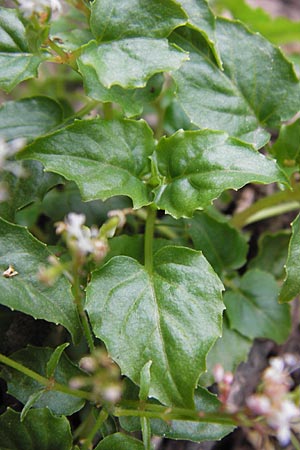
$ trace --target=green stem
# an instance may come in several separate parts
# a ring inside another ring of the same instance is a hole
[[[144,261],[145,267],[149,274],[152,274],[153,268],[153,245],[154,229],[156,217],[156,210],[154,206],[151,205],[147,208],[148,212],[146,222],[145,232],[144,251]]]
[[[94,352],[95,348],[93,336],[89,323],[86,313],[84,309],[83,304],[82,292],[80,286],[80,282],[78,272],[78,268],[76,262],[74,264],[74,271],[73,269],[74,277],[73,292],[75,301],[82,326],[85,337],[89,347],[90,352]]]
[[[108,120],[112,120],[114,117],[114,112],[113,107],[111,102],[107,102],[103,104],[103,109],[104,119]]]
[[[108,417],[108,412],[103,409],[102,409],[99,414],[95,423],[87,437],[84,442],[82,446],[82,450],[89,450],[95,436],[102,425],[106,420]]]
[[[56,382],[53,378],[49,379],[41,375],[25,366],[2,354],[0,354],[0,362],[10,367],[11,367],[29,377],[33,379],[42,385],[46,387],[47,390],[52,390],[57,391],[80,398],[87,400],[94,400],[90,393],[76,389],[76,390],[69,387]]]
[[[188,409],[176,407],[166,407],[166,406],[149,403],[145,403],[141,402],[124,400],[113,411],[114,415],[118,417],[126,416],[145,417],[150,419],[153,418],[159,418],[165,421],[178,420],[213,423],[219,423],[231,425],[236,425],[238,421],[234,416],[222,412],[210,413],[200,412],[193,409]]]
[[[65,126],[69,124],[75,120],[75,119],[84,117],[87,114],[91,111],[97,106],[100,105],[98,101],[94,100],[90,101],[75,113],[72,115],[68,117],[61,123],[56,127],[55,127],[50,131],[52,132]]]
[[[47,43],[48,46],[58,55],[63,59],[65,59],[67,54],[66,53],[63,49],[56,44],[52,39],[48,38]]]
[[[249,223],[251,223],[253,218],[258,217],[260,221],[263,218],[270,217],[270,211],[273,206],[273,214],[273,215],[280,214],[284,211],[286,212],[285,206],[289,204],[289,210],[295,209],[295,201],[300,202],[300,191],[299,186],[292,191],[287,190],[278,192],[274,194],[267,197],[262,198],[243,211],[234,215],[231,219],[229,223],[237,228],[241,228]],[[267,210],[267,216],[263,215],[263,210]],[[279,205],[282,205],[282,209],[274,207]]]
[[[139,420],[141,420],[141,426],[143,439],[144,447],[145,450],[151,450],[151,430],[150,419],[145,417],[143,417]]]

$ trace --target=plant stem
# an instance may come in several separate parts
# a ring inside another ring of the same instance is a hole
[[[227,425],[236,425],[238,422],[236,418],[229,414],[220,412],[212,413],[199,412],[193,409],[188,409],[176,407],[168,407],[156,404],[124,400],[114,409],[113,414],[118,417],[127,416],[145,417],[150,419],[153,418],[159,418],[165,421],[178,420],[213,423],[221,423]]]
[[[156,211],[155,206],[151,205],[147,208],[148,212],[146,222],[145,232],[144,253],[144,261],[145,267],[149,274],[152,274],[153,268],[153,245],[154,229],[156,217]]]
[[[206,413],[193,410],[195,409],[175,408],[170,408],[160,405],[135,401],[129,401],[125,400],[118,406],[114,408],[113,413],[116,417],[129,416],[151,418],[157,418],[165,421],[174,420],[186,420],[198,422],[217,423],[227,425],[236,425],[238,422],[234,416],[220,412],[206,414]],[[58,383],[52,378],[49,379],[43,376],[6,356],[0,353],[0,362],[16,370],[33,379],[50,390],[57,391],[83,399],[93,401],[93,396],[88,392],[77,389],[73,389],[65,385]],[[106,418],[107,411],[102,410],[96,422],[89,435],[90,437],[97,427],[97,431]]]
[[[95,423],[87,437],[84,442],[82,446],[82,450],[89,450],[95,436],[98,431],[102,425],[106,420],[108,418],[108,414],[106,410],[102,409],[99,414]]]
[[[93,336],[89,323],[86,313],[84,309],[83,304],[82,292],[80,287],[80,283],[77,265],[75,260],[73,272],[74,278],[73,291],[74,297],[78,312],[81,322],[84,334],[89,347],[90,352],[94,352],[95,348]]]
[[[298,202],[298,206],[300,209],[300,190],[298,186],[292,191],[287,190],[278,192],[274,194],[263,198],[259,200],[243,211],[234,215],[230,220],[230,224],[237,228],[241,228],[249,223],[255,221],[251,219],[256,218],[256,220],[262,220],[263,218],[270,217],[270,213],[272,210],[273,214],[271,215],[277,215],[287,211],[285,207],[289,205],[289,210],[295,209],[295,202]],[[282,209],[278,208],[273,208],[276,206],[282,206]],[[266,210],[266,214],[264,216],[263,211]]]
[[[53,378],[47,378],[41,375],[18,362],[0,353],[0,362],[10,367],[11,367],[29,377],[33,379],[42,385],[46,387],[47,390],[52,390],[57,391],[80,398],[87,400],[93,400],[93,398],[89,392],[82,391],[77,389],[76,390],[69,387],[56,382]]]
[[[113,107],[111,102],[107,102],[103,104],[103,109],[104,119],[108,120],[112,120],[114,117],[114,112]]]
[[[99,105],[99,101],[91,100],[93,101],[88,101],[86,105],[85,105],[75,113],[72,115],[68,117],[61,123],[57,126],[52,129],[51,130],[52,133],[54,131],[68,125],[69,124],[77,118],[82,118],[97,106]]]
[[[150,419],[145,417],[142,417],[141,420],[141,425],[143,440],[145,450],[151,450],[151,432]]]

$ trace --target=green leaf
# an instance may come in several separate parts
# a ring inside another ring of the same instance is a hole
[[[36,318],[63,325],[71,334],[74,340],[77,341],[81,334],[81,328],[76,307],[73,301],[69,284],[64,278],[60,278],[53,286],[49,287],[43,285],[38,279],[38,270],[41,265],[45,265],[50,254],[47,250],[46,246],[33,237],[25,228],[12,224],[0,219],[0,304],[7,306],[30,315]],[[19,274],[9,278],[2,276],[2,273],[7,270],[11,264]]]
[[[139,397],[141,401],[147,401],[147,400],[149,396],[149,392],[151,381],[151,369],[152,361],[148,361],[143,367],[141,371],[140,384],[140,388]]]
[[[118,0],[97,0],[92,4],[91,13],[91,28],[95,38],[99,41],[109,41],[137,37],[145,37],[160,38],[167,37],[171,32],[175,28],[186,23],[187,19],[186,15],[178,3],[172,0],[164,0],[162,3],[161,0],[124,0],[121,2]]]
[[[200,32],[207,42],[211,49],[218,64],[221,69],[222,67],[222,62],[220,57],[216,40],[215,27],[215,17],[210,9],[206,0],[181,0],[181,5],[188,15],[188,25]]]
[[[132,89],[125,89],[120,86],[115,85],[109,89],[104,87],[100,82],[96,71],[89,67],[89,69],[85,71],[83,82],[87,95],[97,100],[104,102],[111,102],[118,103],[123,109],[126,116],[131,117],[141,114],[145,105],[155,100],[161,91],[163,76],[162,74],[157,74],[150,78],[144,88]]]
[[[279,163],[286,167],[292,167],[300,164],[300,118],[293,123],[288,125],[282,125],[278,138],[274,145],[272,145],[271,150],[272,154],[274,154]]]
[[[144,446],[142,442],[134,438],[129,436],[122,433],[115,433],[104,438],[97,446],[94,450],[144,450]]]
[[[104,267],[93,274],[91,282],[87,290],[87,301],[86,306],[95,335],[104,341],[110,354],[120,366],[123,373],[131,378],[137,385],[140,381],[140,372],[147,361],[152,360],[151,373],[150,395],[169,405],[193,407],[193,391],[200,374],[205,368],[206,354],[220,333],[223,304],[221,298],[222,284],[204,257],[199,252],[183,247],[164,247],[154,255],[154,272],[151,276],[137,261],[123,256],[112,258]]]
[[[280,302],[287,302],[291,300],[300,293],[300,288],[299,268],[300,254],[300,216],[299,214],[292,224],[292,235],[289,246],[288,252],[288,256],[286,264],[286,277],[280,291]]]
[[[52,173],[44,173],[42,164],[37,161],[25,161],[20,163],[26,175],[25,178],[20,178],[9,172],[4,172],[0,179],[6,183],[9,196],[8,200],[0,203],[0,216],[6,220],[14,222],[16,218],[16,212],[25,206],[33,202],[42,200],[46,193],[54,186],[62,182],[62,178],[57,175]]]
[[[199,34],[185,31],[173,33],[174,41],[183,49],[190,52],[190,60],[172,74],[177,84],[177,98],[194,124],[202,128],[208,128],[227,131],[231,136],[236,136],[259,147],[263,146],[270,137],[262,127],[279,127],[280,121],[287,120],[298,111],[300,94],[299,83],[292,64],[286,60],[281,51],[272,45],[258,34],[253,34],[241,24],[221,19],[217,23],[217,40],[224,68],[222,72],[214,63],[208,52],[206,44],[199,39]]]
[[[125,120],[107,121],[99,119],[83,120],[43,138],[38,139],[32,144],[19,156],[25,159],[37,159],[45,165],[47,171],[52,171],[60,174],[70,180],[74,180],[79,187],[84,200],[103,199],[117,195],[126,195],[132,198],[135,208],[139,208],[149,203],[148,194],[143,178],[150,170],[149,156],[154,152],[154,142],[151,130],[144,121],[135,121]]]
[[[287,305],[281,305],[277,302],[279,289],[276,281],[272,275],[266,272],[255,269],[247,272],[240,280],[239,285],[231,291],[227,291],[224,296],[224,300],[231,329],[236,330],[243,335],[252,339],[258,337],[271,339],[278,343],[284,342],[289,335],[291,324],[290,310]]]
[[[201,250],[206,258],[218,274],[225,270],[236,269],[240,267],[245,263],[248,250],[248,246],[245,237],[237,230],[233,228],[228,224],[217,220],[206,213],[202,212],[203,213],[196,213],[193,219],[187,221],[188,227],[188,231],[191,237],[196,250]]]
[[[20,18],[17,10],[13,9],[4,8],[0,8],[0,52],[9,52],[11,53],[28,52],[28,46],[26,40],[26,35],[25,28]]]
[[[0,416],[0,450],[52,450],[56,449],[63,450],[71,450],[72,446],[72,437],[69,423],[66,417],[54,417],[47,408],[41,409],[31,409],[26,416],[23,422],[20,421],[20,414],[9,408],[5,413]]]
[[[272,274],[276,278],[281,280],[284,276],[284,265],[286,261],[288,253],[288,246],[291,234],[288,230],[281,230],[281,231],[274,233],[267,232],[261,235],[258,242],[258,253],[249,263],[248,267],[251,269],[257,268],[258,269],[264,270]]]
[[[250,27],[254,31],[258,32],[267,38],[267,39],[276,44],[281,45],[286,43],[300,40],[300,22],[288,19],[287,17],[272,17],[262,8],[253,8],[246,3],[245,0],[239,0],[238,2],[235,0],[221,0],[220,2],[222,7],[231,12],[234,17]]]
[[[140,88],[146,86],[147,81],[155,74],[158,73],[177,70],[186,59],[187,61],[188,55],[176,46],[170,45],[166,39],[162,39],[142,38],[123,39],[119,41],[113,41],[98,45],[94,40],[82,48],[82,52],[77,61],[80,72],[84,79],[89,79],[98,80],[106,89],[116,85],[126,88]],[[92,89],[97,87],[91,86]]]
[[[20,19],[17,11],[13,9],[0,8],[0,88],[8,92],[10,91],[20,82],[37,75],[37,69],[39,65],[46,57],[42,55],[31,54],[27,44],[25,27]]]
[[[223,368],[227,371],[234,373],[238,365],[242,362],[246,360],[252,345],[252,341],[231,328],[230,330],[226,314],[223,320],[223,326],[222,337],[218,339],[213,347],[210,351],[207,358],[207,371],[203,374],[201,376],[199,381],[201,385],[208,386],[212,385],[215,381],[213,373],[213,370],[216,364],[221,364]]]
[[[69,344],[70,343],[66,342],[57,347],[53,352],[49,360],[46,365],[46,377],[48,378],[53,376],[57,366],[64,351],[69,345]]]
[[[230,188],[237,189],[250,182],[270,183],[276,181],[286,182],[284,175],[277,167],[274,161],[268,159],[247,144],[230,137],[224,133],[210,130],[192,131],[184,131],[180,130],[169,138],[163,138],[159,141],[156,151],[156,155],[158,170],[163,178],[161,185],[155,189],[155,202],[157,206],[177,218],[191,216],[196,209],[201,209],[207,206],[225,190]]]
[[[31,395],[30,395],[21,412],[20,421],[23,422],[23,421],[30,410],[33,406],[39,399],[41,397],[45,390],[45,388],[42,388],[44,389],[35,392]]]
[[[70,415],[79,410],[84,406],[85,401],[77,397],[67,394],[52,390],[45,390],[42,394],[36,401],[34,405],[35,408],[42,408],[46,407],[50,409],[53,414],[60,415]],[[31,378],[9,367],[5,367],[2,371],[1,376],[6,380],[8,388],[8,392],[25,405],[29,398],[44,387],[39,383]],[[53,354],[53,349],[45,347],[42,348],[29,346],[9,356],[14,360],[20,363],[43,376],[47,376],[48,363]],[[65,385],[69,385],[70,379],[82,375],[82,372],[63,354],[57,365],[54,369],[53,375],[56,381]]]
[[[38,97],[25,98],[20,100],[5,102],[0,108],[0,136],[8,140],[20,137],[24,138],[31,139],[44,134],[60,124],[63,119],[63,114],[61,106],[54,100],[48,97],[36,96]]]
[[[174,420],[167,422],[158,419],[154,419],[150,421],[152,432],[155,435],[163,436],[168,438],[186,440],[199,442],[207,440],[218,440],[232,431],[233,426],[215,423],[199,422],[184,420]],[[214,413],[220,411],[220,403],[215,395],[211,394],[204,388],[198,387],[195,392],[195,406],[198,411],[202,411],[205,413]],[[141,431],[140,420],[138,417],[120,417],[120,421],[122,428],[129,432]],[[138,399],[138,389],[127,379],[125,383],[126,389],[124,393],[125,399]]]

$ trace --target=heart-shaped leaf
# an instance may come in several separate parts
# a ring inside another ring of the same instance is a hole
[[[190,61],[186,62],[179,70],[173,73],[178,88],[177,95],[179,101],[194,124],[202,128],[208,128],[222,130],[253,144],[257,147],[261,147],[268,141],[269,137],[262,127],[269,126],[278,126],[282,120],[286,120],[293,116],[299,109],[300,94],[299,83],[292,64],[286,60],[281,51],[272,45],[260,35],[252,33],[241,24],[221,19],[217,23],[216,29],[218,46],[223,64],[224,72],[218,68],[210,56],[206,43],[199,38],[199,33],[184,31],[180,32],[176,30],[173,34],[175,42],[190,54]]]
[[[77,183],[81,191],[84,200],[103,199],[117,195],[126,195],[133,199],[134,207],[138,208],[149,203],[147,188],[142,180],[150,171],[150,164],[149,157],[154,151],[154,142],[151,130],[144,121],[132,121],[128,120],[110,121],[97,119],[93,120],[83,120],[46,137],[38,139],[19,155],[23,159],[36,159],[42,162],[48,171],[56,172]]]
[[[220,334],[223,306],[221,295],[222,284],[217,276],[201,253],[184,247],[165,247],[154,255],[154,273],[150,275],[145,268],[132,258],[122,256],[113,258],[101,269],[95,272],[87,291],[87,301],[86,306],[95,335],[105,342],[109,352],[120,366],[123,373],[130,377],[135,383],[139,384],[141,370],[148,361],[152,360],[151,373],[150,394],[165,404],[190,407],[194,407],[193,394],[195,386],[200,374],[205,368],[206,355],[213,343]]]

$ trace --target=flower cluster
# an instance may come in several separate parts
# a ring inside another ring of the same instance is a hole
[[[60,0],[19,0],[19,7],[20,9],[23,13],[25,17],[29,17],[33,14],[35,13],[40,14],[49,9],[53,12],[60,12],[62,8]]]
[[[101,262],[106,256],[109,250],[108,239],[114,236],[117,229],[122,228],[126,221],[126,215],[132,211],[131,209],[125,209],[123,210],[113,210],[108,213],[108,220],[102,225],[100,229],[95,226],[89,227],[85,226],[85,222],[86,218],[84,214],[71,213],[62,221],[56,223],[56,233],[62,235],[71,256],[71,262],[61,262],[56,256],[52,255],[48,258],[50,266],[39,268],[39,280],[51,286],[62,273],[72,282],[87,262],[93,261],[97,263]]]
[[[256,393],[250,396],[246,400],[246,409],[240,412],[236,406],[230,403],[231,386],[233,381],[233,375],[229,372],[225,372],[222,366],[218,364],[214,369],[214,375],[216,383],[218,384],[219,396],[223,409],[231,413],[239,413],[242,426],[243,424],[242,416],[245,418],[245,423],[249,424],[249,418],[253,424],[253,430],[261,434],[271,435],[275,434],[280,444],[284,446],[289,443],[291,436],[291,430],[296,427],[300,420],[300,409],[295,395],[290,391],[293,383],[290,373],[294,368],[298,366],[299,361],[291,354],[287,354],[282,357],[275,357],[270,359],[269,365],[262,374],[262,381]]]
[[[92,258],[97,262],[102,260],[106,255],[108,251],[108,246],[106,237],[101,237],[99,234],[99,229],[96,227],[89,228],[84,226],[86,218],[84,214],[70,213],[67,217],[64,222],[58,222],[56,225],[56,234],[64,234],[67,245],[71,251],[76,254],[80,259],[85,259],[87,255],[92,255]]]
[[[84,357],[80,360],[80,367],[90,376],[82,376],[71,379],[70,386],[75,389],[81,388],[83,387],[91,389],[96,403],[101,404],[113,404],[120,400],[123,388],[120,371],[119,367],[114,363],[105,350],[97,348],[91,355]]]
[[[287,354],[282,357],[271,358],[269,367],[263,372],[261,388],[259,392],[250,396],[247,400],[246,403],[251,412],[255,414],[264,416],[268,425],[275,431],[277,438],[281,445],[286,445],[290,440],[291,430],[295,424],[300,421],[300,410],[293,400],[290,391],[293,382],[290,376],[290,371],[297,363],[296,359],[291,354]]]

